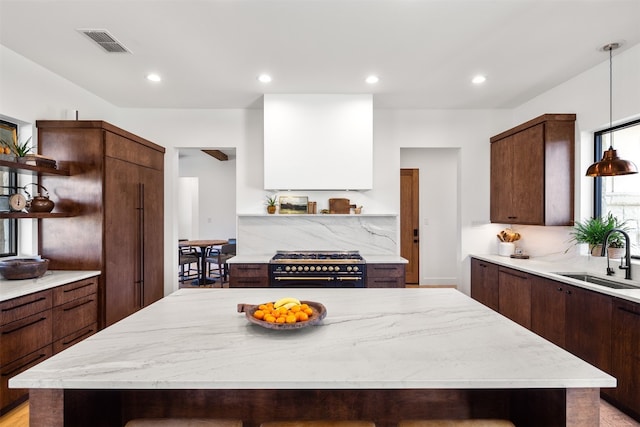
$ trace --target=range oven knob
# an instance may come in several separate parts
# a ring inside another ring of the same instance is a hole
[[[315,271],[315,267],[314,266],[310,266],[310,271],[313,271],[311,272]]]
[[[286,266],[285,269],[285,271],[290,271],[291,269],[291,267],[290,266]]]
[[[303,269],[303,267],[302,266],[298,266],[297,270],[300,271],[304,270]]]
[[[304,266],[304,271],[309,271],[309,267],[308,266]]]
[[[347,266],[347,268],[346,268],[348,272],[352,271],[352,267],[351,266]]]
[[[332,272],[333,270],[334,272],[334,267],[333,266],[329,266],[328,269],[328,271]]]
[[[354,266],[353,269],[354,273],[355,272],[359,271],[359,267],[358,266]]]
[[[339,266],[335,266],[334,269],[336,272],[340,271],[340,267]]]
[[[327,271],[327,266],[322,266],[322,271]]]

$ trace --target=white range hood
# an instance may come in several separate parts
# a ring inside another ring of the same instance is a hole
[[[290,95],[264,95],[264,188],[268,190],[367,190],[372,188],[373,170],[373,98],[371,94],[359,95],[327,94],[300,94]]]

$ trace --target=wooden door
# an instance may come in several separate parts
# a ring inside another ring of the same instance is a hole
[[[617,378],[617,388],[604,390],[627,409],[631,410],[636,417],[640,416],[640,363],[637,363],[640,359],[640,305],[629,301],[614,299],[612,333],[612,353],[611,374]]]
[[[512,141],[513,137],[508,137],[491,143],[490,152],[491,156],[490,163],[490,221],[496,223],[510,223],[512,220],[511,216],[513,175],[512,164]]]
[[[565,348],[565,297],[566,287],[564,283],[538,277],[533,277],[531,292],[531,330],[546,339],[561,347]]]
[[[140,307],[139,292],[139,278],[140,274],[139,259],[139,249],[141,236],[139,230],[139,202],[140,192],[137,165],[118,159],[107,157],[105,163],[106,167],[105,180],[105,281],[105,326],[111,325],[136,311]]]
[[[143,232],[141,260],[143,264],[142,289],[142,294],[141,298],[142,306],[146,306],[162,298],[164,294],[164,264],[163,260],[164,250],[164,240],[162,231],[164,226],[164,188],[163,184],[164,178],[163,170],[149,168],[141,168],[140,186],[143,214],[141,227]]]
[[[498,266],[481,260],[475,259],[471,259],[471,297],[492,309],[498,312],[499,308]]]
[[[511,216],[514,222],[520,224],[544,224],[544,195],[545,191],[544,174],[544,125],[540,124],[513,135],[512,165],[513,173],[511,208]]]
[[[400,194],[400,220],[401,228],[400,232],[401,256],[409,261],[406,266],[405,275],[406,284],[418,284],[420,276],[419,269],[420,262],[419,251],[420,244],[419,237],[419,169],[401,169]]]
[[[499,267],[499,312],[524,327],[530,329],[531,325],[531,276],[516,270]]]
[[[611,355],[612,298],[610,296],[567,285],[565,293],[566,299],[566,349],[570,352],[598,368],[610,373]]]

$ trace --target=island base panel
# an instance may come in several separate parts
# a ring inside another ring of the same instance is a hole
[[[413,389],[391,390],[206,390],[64,390],[30,389],[30,424],[44,427],[67,427],[91,425],[95,427],[120,427],[132,418],[184,417],[242,418],[244,427],[258,427],[260,423],[270,420],[339,419],[354,419],[374,421],[377,427],[393,427],[402,419],[467,418],[508,418],[520,427],[544,425],[550,427],[557,426],[586,427],[599,425],[599,388],[585,388],[581,389],[483,390],[437,389],[433,390]]]

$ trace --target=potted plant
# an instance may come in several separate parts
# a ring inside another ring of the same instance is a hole
[[[267,196],[267,212],[270,214],[274,214],[276,211],[277,202],[277,198],[274,194],[274,196]]]
[[[628,232],[628,227],[626,227],[626,221],[620,221],[617,217],[610,213],[605,217],[590,218],[584,221],[576,223],[571,233],[572,237],[571,241],[578,243],[584,243],[588,244],[591,255],[596,256],[601,256],[602,250],[602,245],[605,237],[608,232],[613,229],[621,229]],[[614,233],[609,237],[608,248],[624,248],[624,240],[619,233]]]
[[[13,153],[17,156],[18,160],[19,161],[27,155],[32,149],[33,148],[29,145],[32,137],[29,137],[25,142],[19,143],[17,142],[10,147]]]

